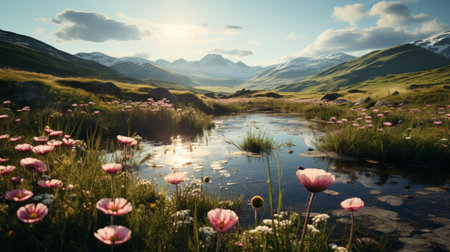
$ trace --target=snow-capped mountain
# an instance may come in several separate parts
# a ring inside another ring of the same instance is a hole
[[[254,67],[248,66],[241,62],[233,62],[217,54],[208,54],[198,61],[187,61],[183,59],[179,59],[172,62],[169,62],[165,60],[156,60],[155,64],[169,69],[175,72],[187,75],[194,81],[201,85],[220,85],[233,86],[241,84],[255,76],[265,68],[257,66]]]
[[[87,60],[91,60],[107,66],[111,66],[120,62],[131,62],[139,65],[148,63],[153,64],[153,62],[149,60],[143,58],[137,57],[124,57],[118,58],[114,57],[98,52],[93,52],[91,53],[78,53],[74,55],[78,57]]]
[[[254,78],[244,84],[242,87],[254,89],[269,89],[276,86],[300,81],[313,74],[318,73],[325,69],[352,59],[355,57],[342,53],[332,53],[334,54],[312,57],[301,57],[295,58],[285,63],[283,63],[270,67],[259,74]]]
[[[425,39],[419,40],[412,43],[413,44],[429,50],[436,53],[446,57],[450,59],[450,29],[449,31],[445,31],[429,37]]]

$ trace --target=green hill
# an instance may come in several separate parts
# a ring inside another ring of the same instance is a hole
[[[392,74],[398,74],[422,71],[450,65],[450,59],[444,57],[417,46],[407,44],[382,50],[372,52],[360,57],[327,69],[317,74],[313,75],[302,81],[292,84],[280,86],[276,89],[280,91],[293,92],[303,91],[308,92],[324,92],[335,91],[345,87],[356,85],[375,77],[386,76]]]

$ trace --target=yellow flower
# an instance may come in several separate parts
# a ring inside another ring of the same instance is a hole
[[[264,204],[264,199],[260,196],[256,195],[258,196],[254,196],[251,200],[251,204],[253,208],[257,209],[261,208]]]

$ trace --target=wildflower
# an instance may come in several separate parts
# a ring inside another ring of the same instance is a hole
[[[122,169],[122,165],[121,164],[113,163],[107,163],[102,166],[103,170],[108,173],[115,173],[121,170]]]
[[[21,207],[18,209],[17,214],[18,219],[25,223],[34,223],[42,220],[48,213],[48,209],[46,205],[40,203],[36,204],[32,203]]]
[[[119,245],[129,240],[131,237],[132,232],[127,227],[118,225],[111,225],[97,230],[94,234],[95,237],[100,241],[107,245],[114,246]]]
[[[440,121],[434,121],[433,124],[438,126],[442,125],[442,122]]]
[[[22,152],[24,152],[31,151],[33,147],[32,145],[25,143],[23,144],[19,144],[15,146],[15,150]]]
[[[0,115],[0,119],[8,118],[8,115],[6,114],[2,114],[4,115]]]
[[[307,227],[308,231],[312,233],[319,233],[320,231],[313,225],[308,224]]]
[[[272,229],[270,227],[266,226],[257,226],[256,228],[249,231],[251,233],[256,233],[267,234],[272,233]]]
[[[254,196],[251,200],[251,204],[254,209],[258,209],[262,207],[264,204],[264,199],[260,196],[256,195],[258,196]]]
[[[16,176],[11,178],[11,182],[12,182],[14,186],[20,185],[23,181],[23,177],[22,179],[20,176]]]
[[[392,123],[388,122],[383,122],[383,126],[387,127],[391,127],[392,125]]]
[[[350,198],[345,200],[341,202],[341,206],[346,210],[350,212],[354,212],[358,210],[360,208],[364,206],[364,202],[359,198],[355,197],[354,198]]]
[[[3,134],[5,135],[0,135],[0,140],[4,140],[9,138],[9,135],[7,134]]]
[[[63,131],[53,131],[51,132],[50,132],[49,136],[52,137],[58,137],[63,135]]]
[[[211,224],[217,232],[224,233],[230,230],[237,222],[238,221],[238,217],[234,211],[228,209],[224,209],[216,208],[217,209],[213,209],[208,212],[208,218]]]
[[[37,142],[46,142],[48,141],[48,137],[46,136],[41,136],[37,137],[33,137],[33,140]]]
[[[56,179],[53,179],[49,180],[39,180],[37,183],[40,187],[45,188],[50,188],[61,187],[63,185],[62,181]]]
[[[132,211],[132,207],[130,202],[123,198],[117,198],[113,199],[107,198],[103,198],[97,202],[96,207],[98,209],[107,215],[118,216],[122,216]]]
[[[348,250],[346,248],[338,246],[335,244],[331,243],[330,245],[329,243],[329,247],[335,251],[336,252],[347,252]]]
[[[189,179],[186,177],[187,173],[185,172],[181,172],[183,173],[171,173],[165,176],[164,179],[167,182],[171,184],[177,185],[178,184],[184,182]]]
[[[130,137],[128,137],[119,135],[118,134],[117,139],[119,142],[120,143],[127,146],[133,146],[137,144],[137,142],[134,138]]]
[[[327,221],[330,217],[329,215],[325,214],[319,214],[315,216],[312,219],[313,223],[316,224],[323,221]]]
[[[12,172],[16,167],[12,165],[8,165],[6,166],[1,165],[0,168],[0,175],[6,175]]]
[[[63,145],[72,147],[75,146],[76,142],[75,140],[68,138],[64,138],[62,141]]]
[[[54,140],[54,139],[49,141],[48,140],[47,145],[55,147],[58,147],[62,145],[63,143],[62,141]]]
[[[40,160],[35,158],[23,158],[25,159],[21,159],[20,164],[26,168],[26,169],[33,170],[39,172],[44,172],[47,170],[47,166]]]
[[[320,192],[324,190],[334,183],[335,178],[332,174],[325,171],[321,169],[309,168],[306,169],[297,171],[296,174],[298,178],[302,184],[308,191],[316,193],[316,192]]]
[[[12,137],[9,139],[10,141],[15,142],[23,138],[21,137],[23,136],[18,136],[20,137],[13,137],[15,138]]]
[[[68,189],[69,191],[73,189],[74,188],[73,184],[69,184],[67,187],[67,191]]]
[[[5,162],[9,160],[9,159],[0,158],[0,162]]]
[[[32,197],[33,195],[34,194],[30,191],[25,189],[17,189],[15,190],[6,192],[4,198],[10,201],[18,202],[22,202]]]
[[[45,145],[39,145],[32,148],[33,153],[37,154],[38,155],[45,155],[51,152],[51,150],[52,152],[54,148],[53,146]]]

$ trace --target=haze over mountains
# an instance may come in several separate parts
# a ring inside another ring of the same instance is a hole
[[[64,76],[77,76],[124,80],[149,80],[180,84],[186,87],[207,86],[214,86],[234,88],[265,89],[275,89],[281,91],[318,91],[323,92],[354,85],[375,77],[427,70],[450,65],[450,31],[443,32],[425,39],[394,47],[369,53],[358,58],[339,52],[317,57],[298,57],[284,63],[266,67],[256,66],[249,66],[241,62],[233,62],[217,54],[209,54],[197,61],[188,61],[181,59],[170,62],[162,59],[154,61],[137,57],[115,58],[99,52],[87,53],[69,54],[30,37],[6,31],[0,30],[0,66]]]

